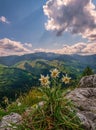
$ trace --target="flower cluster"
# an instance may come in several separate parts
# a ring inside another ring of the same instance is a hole
[[[50,82],[49,80],[49,76],[47,75],[48,76],[41,75],[41,78],[39,79],[41,83],[42,86],[49,86]],[[51,77],[56,79],[57,78],[58,78],[60,73],[58,69],[54,69],[50,71],[51,73]],[[70,83],[71,77],[68,77],[66,73],[65,77],[63,74],[62,81],[62,82],[66,84]]]

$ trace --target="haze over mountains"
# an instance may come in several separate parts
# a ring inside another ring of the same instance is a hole
[[[41,59],[53,61],[51,60],[57,60],[61,61],[62,60],[66,62],[67,61],[73,61],[73,60],[77,62],[80,62],[81,64],[90,65],[92,66],[92,64],[94,65],[96,61],[96,54],[92,55],[75,55],[77,54],[71,55],[67,55],[63,54],[65,55],[61,54],[63,55],[51,53],[38,52],[38,53],[29,54],[18,56],[12,55],[14,56],[8,56],[0,57],[0,64],[6,65],[7,66],[11,66],[17,63],[18,62],[24,61],[27,60],[32,60]]]

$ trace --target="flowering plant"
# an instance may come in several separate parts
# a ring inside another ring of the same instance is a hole
[[[42,94],[42,98],[40,103],[39,101],[36,105],[35,103],[35,107],[34,112],[32,109],[32,111],[26,118],[24,114],[24,118],[26,119],[23,126],[23,129],[28,128],[28,129],[37,130],[82,130],[80,123],[80,119],[76,116],[76,114],[73,103],[68,99],[66,97],[66,91],[63,90],[59,82],[59,78],[62,83],[69,84],[71,79],[71,78],[66,75],[64,76],[63,74],[62,78],[58,77],[60,76],[60,73],[58,69],[53,69],[55,70],[50,71],[51,73],[50,77],[48,74],[47,76],[41,75],[40,79],[39,80],[41,83],[41,87],[37,88]]]
[[[40,87],[37,89],[43,93],[42,102],[43,100],[43,107],[39,107],[37,110],[37,115],[39,115],[39,117],[35,117],[34,115],[34,120],[38,122],[38,124],[34,124],[33,122],[33,125],[36,129],[39,128],[43,130],[47,129],[50,130],[54,129],[59,130],[64,129],[71,130],[81,130],[81,128],[79,129],[80,125],[79,126],[78,123],[80,124],[80,121],[78,117],[76,115],[75,111],[73,110],[74,106],[71,101],[65,98],[66,92],[63,91],[59,82],[57,82],[59,77],[60,72],[59,71],[58,69],[54,69],[49,72],[51,72],[51,76],[47,75],[48,76],[41,75],[41,76],[39,80],[41,82],[41,86],[43,87]],[[60,80],[63,83],[68,84],[70,83],[71,77],[68,77],[67,73],[64,77],[64,74]],[[51,78],[54,82],[52,84],[51,83]],[[51,85],[51,86],[50,87],[50,83]]]
[[[45,86],[49,87],[50,83],[50,78],[47,74],[47,76],[41,75],[41,78],[39,79],[41,83],[42,86],[44,87]],[[54,69],[50,71],[51,73],[51,77],[54,82],[53,84],[55,85],[56,88],[56,81],[58,77],[59,79],[59,75],[60,73],[58,69]],[[61,83],[69,84],[70,83],[71,77],[68,77],[67,73],[65,76],[63,74],[61,81],[63,82]]]

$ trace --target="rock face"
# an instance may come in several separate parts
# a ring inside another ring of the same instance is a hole
[[[12,124],[19,124],[20,123],[22,119],[20,115],[16,113],[12,113],[9,115],[7,115],[3,117],[0,123],[0,130],[13,130],[14,125],[13,127]]]
[[[75,103],[76,107],[78,113],[77,114],[81,120],[83,125],[84,130],[96,130],[96,88],[76,88],[76,89],[72,91],[72,92],[67,95],[67,98],[71,99],[74,103]]]
[[[96,75],[89,75],[91,76],[86,76],[81,79],[79,83],[79,87],[81,88],[85,88],[89,87],[96,88]]]

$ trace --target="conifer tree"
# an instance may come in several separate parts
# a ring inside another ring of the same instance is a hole
[[[88,66],[87,66],[84,70],[82,74],[82,76],[86,76],[94,74],[93,70]]]

